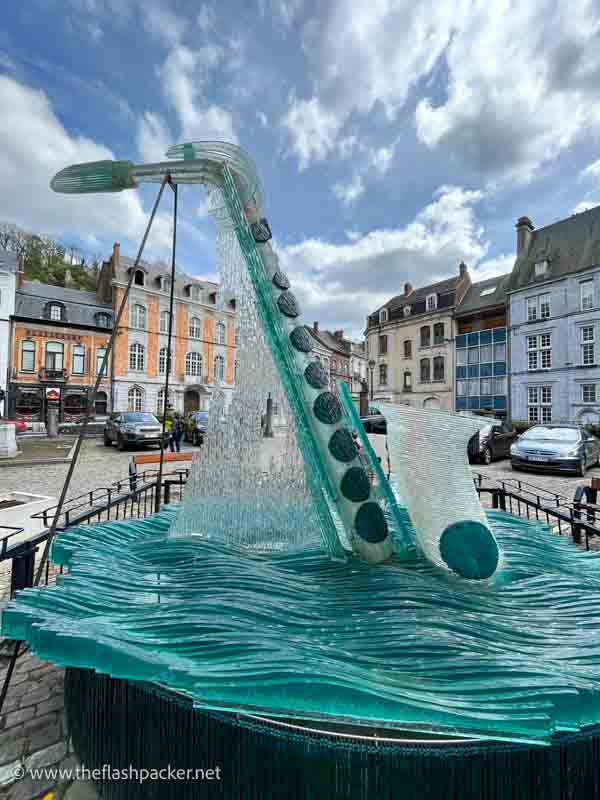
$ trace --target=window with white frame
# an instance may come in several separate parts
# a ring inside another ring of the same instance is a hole
[[[146,309],[143,305],[139,304],[135,304],[132,311],[132,327],[139,329],[146,329]]]
[[[219,380],[222,381],[224,378],[224,360],[223,356],[217,355],[214,360],[214,376],[215,380]]]
[[[163,375],[166,374],[167,367],[168,351],[168,347],[164,347],[159,350],[159,374]]]
[[[189,337],[195,339],[200,339],[202,334],[202,328],[200,319],[196,317],[191,317],[189,324]]]
[[[587,280],[580,283],[580,309],[584,311],[592,309],[594,306],[594,285],[593,280]]]
[[[466,396],[467,388],[467,381],[463,380],[456,380],[456,392],[457,396]]]
[[[168,277],[163,277],[162,280],[162,290],[165,292],[170,292],[171,290],[171,279]]]
[[[426,301],[426,307],[427,311],[435,310],[437,307],[437,294],[432,294],[427,296]]]
[[[528,418],[529,422],[546,424],[552,422],[552,386],[530,386],[527,388],[528,394]]]
[[[169,328],[169,324],[170,314],[168,311],[162,311],[160,315],[160,333],[168,333]]]
[[[157,414],[162,415],[165,409],[164,406],[165,391],[164,387],[158,391],[157,396],[157,401],[156,408]],[[169,390],[167,396],[167,407],[172,406],[172,402],[173,396],[171,390]]]
[[[131,387],[128,392],[128,411],[142,411],[143,405],[143,394],[142,390],[138,387]]]
[[[550,293],[543,293],[545,294],[527,298],[527,321],[530,322],[549,319],[551,315],[551,298]]]
[[[137,342],[129,346],[129,369],[133,371],[143,371],[145,364],[145,351],[143,346]]]
[[[96,348],[96,374],[99,375],[102,373],[102,376],[105,377],[107,373],[107,365],[109,364],[104,365],[104,358],[106,353],[107,348],[103,347]],[[103,370],[103,365],[105,366]]]
[[[191,299],[196,302],[200,302],[202,298],[202,287],[196,285],[192,285],[190,291]]]
[[[551,333],[545,333],[543,334],[527,336],[527,346],[528,370],[546,369],[550,369],[552,365],[552,354]]]
[[[215,333],[215,340],[217,344],[226,344],[226,330],[225,326],[222,322],[218,322],[216,326]]]
[[[26,339],[21,341],[21,372],[34,372],[35,368],[36,346],[34,341]]]
[[[83,375],[85,372],[85,347],[81,345],[74,345],[72,349],[72,374],[77,375]]]
[[[63,317],[63,310],[61,305],[57,304],[50,304],[49,309],[49,316],[50,320],[55,321],[61,321]]]
[[[581,364],[585,366],[590,366],[595,364],[595,331],[594,326],[583,326],[581,329]]]
[[[202,357],[199,353],[191,352],[187,352],[185,360],[185,368],[187,376],[197,377],[201,377],[202,373]]]
[[[403,307],[403,315],[406,317],[410,315],[411,313],[411,306],[409,305],[407,305]]]
[[[582,402],[587,403],[596,403],[596,384],[582,384],[581,388],[582,390]]]
[[[234,329],[234,344],[236,347],[239,346],[239,330],[237,326],[237,324]]]
[[[379,364],[379,385],[383,386],[387,385],[388,379],[388,369],[386,364]]]
[[[388,310],[384,308],[379,311],[379,321],[380,323],[384,323],[388,321]]]
[[[543,260],[535,263],[535,277],[541,277],[546,275],[548,267],[548,260]]]

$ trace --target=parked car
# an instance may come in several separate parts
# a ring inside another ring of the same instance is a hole
[[[27,424],[22,420],[17,420],[1,419],[0,423],[7,425],[13,425],[15,428],[15,434],[25,433],[27,429]]]
[[[144,412],[123,412],[111,414],[104,427],[103,432],[104,446],[111,446],[114,441],[120,451],[130,447],[137,447],[155,445],[160,446],[162,431],[162,426],[158,419],[153,414]],[[164,444],[168,442],[169,434],[165,431]]]
[[[380,434],[387,435],[387,424],[384,416],[380,414],[370,414],[369,416],[361,417],[360,420],[367,434]]]
[[[184,434],[185,440],[197,446],[202,444],[208,422],[208,411],[195,411],[190,414],[185,421]]]
[[[475,434],[470,439],[468,445],[469,462],[479,461],[489,465],[494,459],[510,457],[510,448],[517,438],[517,433],[513,426],[507,422],[498,420],[491,420]]]
[[[532,469],[553,470],[572,473],[583,477],[587,468],[599,464],[600,458],[600,440],[580,427],[573,425],[537,425],[524,432],[510,448],[512,469]]]

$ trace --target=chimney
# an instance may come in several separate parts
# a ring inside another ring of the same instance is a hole
[[[334,332],[334,336],[336,340],[341,341],[343,340],[343,336],[344,332],[343,330],[338,330]]]
[[[318,335],[319,333],[319,325],[318,321],[314,321],[313,324],[313,332]]]
[[[462,277],[466,275],[468,271],[468,268],[465,262],[461,260],[460,264],[459,265],[459,273],[460,277]]]
[[[516,224],[517,236],[517,256],[528,251],[531,241],[534,227],[531,221],[528,217],[524,216],[519,218]]]
[[[410,295],[413,289],[412,290],[412,285],[408,282],[407,281],[404,285],[404,296],[406,297]]]
[[[113,266],[116,268],[120,265],[120,243],[115,242],[113,246],[113,252],[112,256]]]

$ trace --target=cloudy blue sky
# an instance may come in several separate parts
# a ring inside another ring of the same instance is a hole
[[[279,252],[301,298],[305,318],[357,333],[368,313],[400,290],[406,279],[416,286],[449,276],[464,258],[476,280],[512,267],[516,218],[526,213],[538,227],[600,202],[600,0],[520,0],[368,0],[26,0],[5,5],[0,33],[0,219],[56,236],[106,258],[113,241],[120,240],[124,254],[133,254],[153,196],[150,191],[73,198],[51,194],[47,185],[53,173],[69,163],[106,158],[159,160],[170,143],[219,137],[243,145],[256,161],[266,190],[267,208]],[[199,191],[186,187],[182,193],[179,264],[188,271],[203,276],[214,276],[214,235]],[[149,246],[152,258],[167,257],[171,219],[166,204]]]

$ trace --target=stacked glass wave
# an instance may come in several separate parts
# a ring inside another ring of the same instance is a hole
[[[493,512],[489,516],[491,527],[504,553],[504,567],[491,586],[462,580],[424,560],[374,566],[354,560],[334,561],[322,551],[317,536],[284,552],[261,551],[214,537],[203,541],[167,535],[176,508],[147,519],[87,526],[65,532],[53,545],[52,560],[69,568],[54,587],[22,591],[3,613],[3,635],[27,641],[37,655],[62,665],[93,669],[116,677],[159,684],[192,697],[197,707],[384,726],[389,728],[544,743],[556,732],[577,730],[600,721],[600,639],[600,556],[578,552],[570,543],[549,533],[545,526]]]

